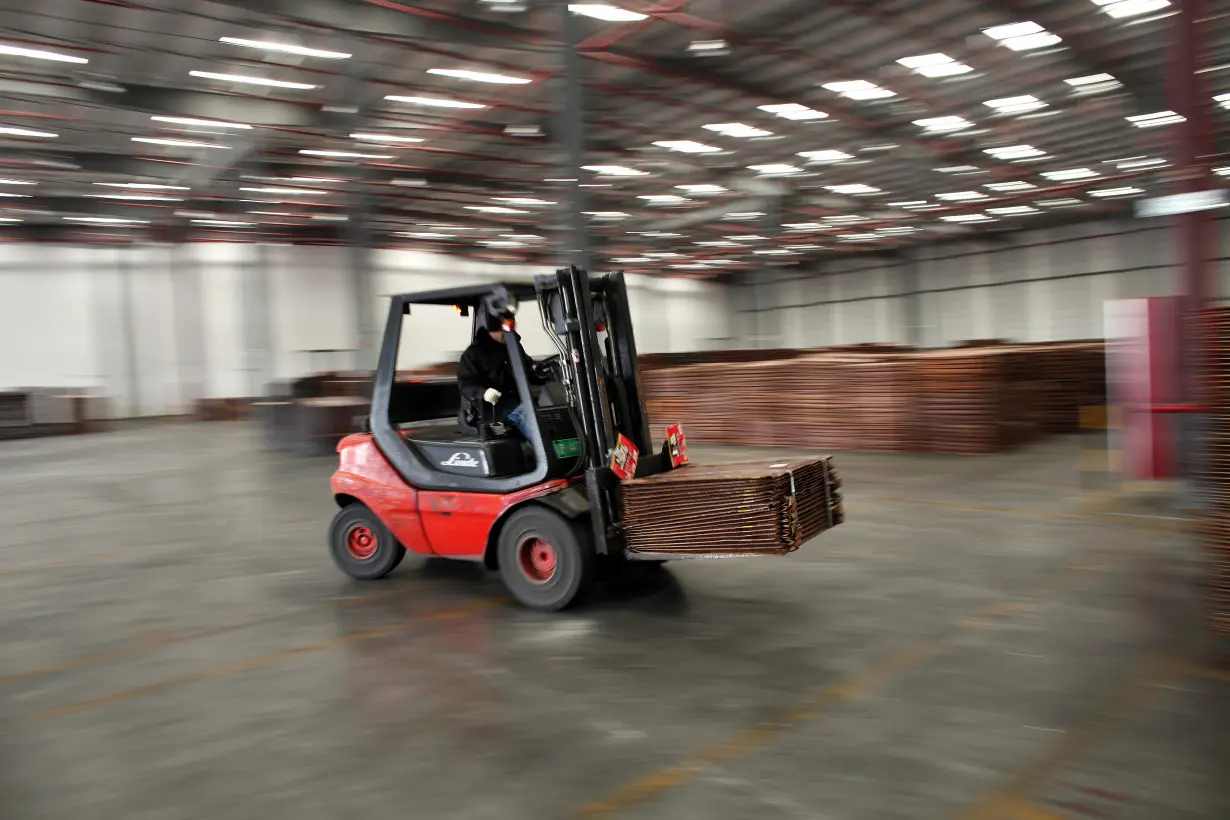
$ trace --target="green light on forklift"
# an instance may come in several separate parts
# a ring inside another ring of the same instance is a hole
[[[579,441],[577,438],[561,439],[553,441],[554,452],[558,458],[564,458],[575,457],[579,455]]]

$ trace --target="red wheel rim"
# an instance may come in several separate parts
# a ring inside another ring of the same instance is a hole
[[[372,529],[364,525],[353,526],[347,533],[346,540],[346,547],[350,556],[358,560],[366,560],[371,558],[377,551],[379,544],[378,538]]]
[[[521,543],[518,550],[518,559],[521,571],[526,578],[533,583],[540,584],[548,582],[555,574],[557,563],[556,551],[552,545],[545,540],[532,536]]]

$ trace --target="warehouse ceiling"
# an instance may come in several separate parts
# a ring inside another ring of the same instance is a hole
[[[1164,75],[1172,4],[1164,0],[617,0],[612,4],[574,4],[585,81],[586,167],[578,181],[597,263],[650,273],[695,276],[865,252],[1130,211],[1132,199],[1174,190],[1168,159],[1177,117],[1167,112]],[[0,0],[0,220],[6,237],[85,241],[180,240],[360,242],[548,264],[565,248],[575,173],[563,164],[561,13],[556,0]],[[1230,89],[1227,0],[1213,1],[1206,78],[1220,138]]]

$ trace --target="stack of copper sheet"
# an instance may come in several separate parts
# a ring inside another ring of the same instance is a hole
[[[997,453],[1003,446],[1001,423],[1003,412],[1002,387],[1005,381],[1004,372],[1013,354],[997,348],[969,348],[916,354],[919,420],[924,432],[923,448],[928,451],[963,454]]]
[[[1230,636],[1230,383],[1224,376],[1230,369],[1230,310],[1224,309],[1208,311],[1208,323],[1203,329],[1209,354],[1205,365],[1210,368],[1212,377],[1207,380],[1211,410],[1208,421],[1204,471],[1206,476],[1208,503],[1203,528],[1203,532],[1208,564],[1208,596],[1210,624],[1214,631]]]
[[[719,364],[702,364],[652,371],[644,374],[647,410],[651,418],[663,422],[657,426],[683,421],[688,436],[699,442],[716,443],[728,443],[737,440],[737,432],[747,420],[736,404],[745,393],[731,378],[731,365]]]
[[[696,556],[777,555],[788,553],[844,520],[839,478],[828,456],[790,461],[685,468],[651,477],[622,483],[625,535],[628,548],[634,553]]]

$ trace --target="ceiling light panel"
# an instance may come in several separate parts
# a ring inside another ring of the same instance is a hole
[[[406,143],[420,143],[425,140],[422,138],[401,136],[399,135],[387,135],[368,133],[352,133],[349,138],[362,141],[376,142],[393,144]]]
[[[269,187],[240,187],[239,191],[248,192],[281,195],[297,195],[318,196],[329,195],[331,191],[299,188]]]
[[[850,159],[854,156],[839,150],[826,149],[828,150],[817,150],[800,152],[796,155],[806,158],[813,163],[835,163]]]
[[[229,146],[219,144],[196,141],[163,138],[141,137],[133,137],[131,141],[173,147],[216,149],[229,150]]]
[[[1167,110],[1146,114],[1126,117],[1127,121],[1139,128],[1152,128],[1172,125],[1186,121],[1186,118],[1172,111]]]
[[[465,209],[483,213],[504,214],[528,214],[529,212],[525,210],[501,206],[464,206]]]
[[[753,138],[773,136],[773,132],[755,127],[741,122],[727,123],[707,124],[702,127],[708,130],[713,131],[729,137],[738,138]]]
[[[1111,17],[1116,19],[1132,17],[1164,10],[1172,5],[1170,0],[1091,0],[1095,5],[1099,6],[1104,13]]]
[[[726,192],[728,189],[720,185],[712,184],[685,184],[674,186],[678,189],[686,191],[695,194],[718,194]]]
[[[249,130],[253,127],[248,124],[188,117],[155,115],[150,120],[157,122],[180,125],[191,127],[216,128],[226,128],[244,130]]]
[[[601,175],[612,176],[643,176],[648,175],[648,172],[642,171],[619,165],[586,165],[581,168]],[[559,181],[574,182],[577,180],[547,180],[550,181]]]
[[[289,89],[310,90],[317,88],[314,84],[299,83],[252,76],[193,70],[189,72],[190,76],[240,84],[247,84]]]
[[[385,160],[395,158],[394,155],[374,154],[357,152],[330,150],[308,149],[303,149],[298,152],[303,155],[331,158],[352,159],[376,159]]]
[[[89,59],[42,49],[36,49],[8,44],[0,44],[0,55],[10,56],[77,64],[87,64]]]
[[[602,3],[584,3],[580,4],[569,4],[568,9],[574,13],[607,22],[634,22],[647,19],[647,15],[610,4]]]
[[[388,101],[398,102],[429,107],[464,109],[481,109],[489,107],[484,104],[447,98],[415,96],[389,95],[383,98]]]
[[[941,133],[958,131],[973,127],[974,123],[960,116],[942,116],[944,117],[926,118],[913,121],[913,124],[918,126],[929,132]]]
[[[1095,178],[1101,175],[1097,172],[1088,168],[1076,168],[1056,171],[1044,172],[1042,176],[1055,181],[1070,181]]]
[[[840,194],[855,195],[880,193],[881,189],[871,186],[863,184],[843,184],[841,185],[825,186],[827,190]]]
[[[949,201],[970,201],[988,198],[988,195],[977,191],[960,191],[956,192],[937,194],[935,199]]]
[[[40,138],[57,138],[60,136],[55,133],[4,125],[0,125],[0,135],[5,135],[21,137]]]
[[[1091,190],[1087,192],[1089,195],[1103,198],[1110,198],[1126,196],[1132,196],[1146,193],[1143,189],[1132,187],[1119,187],[1118,188]]]
[[[255,49],[326,59],[350,59],[353,55],[348,53],[310,48],[298,45],[273,41],[254,40],[234,37],[221,37],[219,42]]]
[[[431,68],[426,71],[429,74],[486,83],[495,84],[522,85],[532,83],[531,79],[501,74],[460,69]]]
[[[663,140],[652,143],[656,146],[684,153],[711,153],[722,152],[721,148],[689,140]]]
[[[1024,181],[1010,181],[1006,182],[988,183],[985,187],[994,191],[1003,192],[1022,191],[1035,189],[1037,186],[1031,183]]]
[[[802,172],[803,169],[787,164],[762,164],[758,165],[748,166],[750,170],[754,170],[763,175],[787,175]]]
[[[773,104],[757,106],[760,110],[784,119],[801,121],[825,119],[829,117],[827,113],[813,109],[807,106],[795,103],[785,103],[783,104]]]
[[[889,98],[897,96],[895,92],[864,80],[854,80],[823,84],[825,89],[854,100],[868,100]]]
[[[972,72],[973,68],[957,61],[943,53],[934,53],[899,59],[897,63],[921,75],[934,78],[959,75]]]
[[[1021,144],[985,149],[983,152],[1002,160],[1011,161],[1043,157],[1047,156],[1046,152],[1027,144]]]
[[[1032,20],[984,29],[982,33],[1014,51],[1024,51],[1047,47],[1060,43],[1063,39],[1050,32]]]
[[[1012,97],[990,100],[983,103],[987,106],[994,109],[999,113],[1008,115],[1025,113],[1047,107],[1046,103],[1032,95],[1020,95]]]

